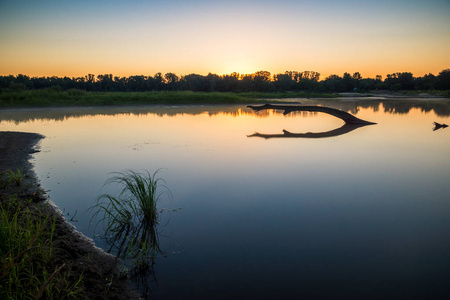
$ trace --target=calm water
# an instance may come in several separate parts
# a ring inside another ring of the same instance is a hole
[[[450,100],[397,101],[376,99],[361,101],[340,100],[325,105],[348,111],[358,117],[379,124],[358,128],[345,134],[324,138],[276,138],[248,137],[256,132],[268,135],[281,135],[284,129],[294,133],[327,132],[343,126],[343,121],[324,114],[298,113],[285,116],[273,110],[255,113],[243,106],[79,108],[65,109],[0,110],[0,130],[36,132],[46,136],[33,160],[37,174],[53,200],[79,230],[93,238],[93,229],[88,226],[90,216],[85,211],[100,194],[113,191],[102,186],[109,173],[129,169],[155,171],[162,167],[161,175],[172,191],[173,199],[162,201],[159,207],[182,210],[163,213],[160,241],[167,256],[158,258],[154,271],[158,282],[151,285],[155,299],[397,299],[449,299],[450,262],[450,128],[433,131],[433,121],[450,124]],[[320,104],[311,100],[308,104]]]

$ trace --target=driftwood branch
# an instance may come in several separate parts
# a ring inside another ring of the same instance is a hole
[[[295,105],[297,106],[289,105],[280,105],[266,104],[259,106],[250,106],[252,105],[246,106],[256,111],[269,109],[284,110],[284,116],[294,111],[322,112],[334,116],[343,120],[347,124],[366,124],[364,125],[377,124],[375,123],[366,121],[358,118],[346,112],[340,110],[327,107],[317,106],[303,106]]]
[[[333,137],[345,134],[350,132],[358,128],[365,126],[370,124],[345,124],[341,127],[330,131],[325,132],[313,133],[310,132],[306,133],[292,133],[286,130],[283,130],[283,134],[265,134],[256,132],[251,135],[246,136],[248,137],[261,137],[265,139],[276,138],[322,138]]]
[[[441,128],[446,128],[449,126],[446,124],[442,124],[435,122],[434,123],[435,128],[432,130],[435,131]]]

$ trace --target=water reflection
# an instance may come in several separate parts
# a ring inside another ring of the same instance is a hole
[[[256,132],[252,135],[248,135],[248,137],[261,137],[265,139],[276,138],[321,138],[334,137],[348,133],[358,128],[363,127],[370,124],[345,124],[341,127],[330,131],[325,132],[311,133],[312,132],[304,133],[292,133],[288,131],[283,129],[283,134],[265,134]]]
[[[266,104],[259,106],[254,106],[248,105],[250,106],[246,106],[257,112],[270,109],[277,110],[284,110],[283,115],[287,115],[293,112],[320,112],[328,114],[343,120],[347,124],[363,124],[370,125],[376,123],[369,122],[358,118],[344,111],[328,107],[322,106],[311,106],[289,105],[281,105]]]
[[[449,126],[446,124],[442,124],[435,122],[434,123],[435,127],[434,127],[433,131],[435,131],[442,128],[446,128]]]
[[[0,120],[13,122],[17,125],[23,122],[27,122],[39,120],[56,121],[62,121],[72,118],[79,118],[87,116],[98,116],[96,115],[110,116],[118,114],[126,114],[140,116],[151,113],[161,117],[166,116],[194,115],[207,114],[211,116],[220,115],[234,116],[237,117],[243,115],[255,115],[254,111],[248,110],[243,110],[241,105],[188,106],[169,106],[165,106],[103,107],[59,108],[13,109],[4,109],[0,110]],[[335,100],[325,100],[301,99],[302,104],[309,105],[307,104],[321,105],[345,111],[355,115],[362,109],[370,108],[374,112],[383,111],[392,114],[407,114],[413,109],[417,108],[424,112],[435,112],[437,116],[445,117],[450,115],[450,99],[442,99],[436,100],[432,98],[425,100],[418,100],[412,101],[392,99],[386,99],[385,101],[373,100],[355,100],[350,98]],[[266,112],[262,112],[256,115],[261,118],[269,117],[270,113]],[[291,116],[305,115],[301,112],[292,112]],[[277,99],[284,102],[287,99]]]
[[[284,110],[283,115],[287,115],[293,112],[320,112],[328,114],[343,120],[345,125],[334,130],[324,132],[314,133],[309,132],[307,133],[293,133],[283,129],[283,134],[262,134],[257,132],[247,137],[262,137],[266,139],[273,138],[319,138],[332,137],[344,134],[363,126],[372,125],[377,123],[369,122],[358,118],[346,112],[328,107],[316,106],[285,105],[284,105],[265,104],[260,106],[246,106],[257,112],[271,109]]]

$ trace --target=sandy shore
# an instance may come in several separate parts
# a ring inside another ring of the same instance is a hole
[[[54,237],[56,251],[59,258],[66,263],[65,270],[70,271],[74,278],[78,278],[83,273],[84,279],[81,285],[81,299],[140,299],[139,293],[134,290],[128,278],[121,262],[114,256],[107,253],[95,246],[92,240],[79,233],[73,226],[66,221],[59,209],[46,198],[29,161],[31,154],[37,151],[36,147],[40,139],[45,138],[39,134],[15,132],[0,132],[0,175],[4,177],[7,170],[22,170],[23,181],[20,187],[10,184],[0,190],[0,201],[14,194],[19,196],[20,201],[31,198],[35,199],[31,205],[38,207],[43,218],[46,214],[56,218],[57,225]]]

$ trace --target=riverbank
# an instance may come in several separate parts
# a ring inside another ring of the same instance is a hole
[[[62,91],[50,89],[38,90],[6,91],[0,92],[0,107],[6,108],[27,107],[53,107],[76,106],[100,106],[123,105],[188,105],[221,104],[240,104],[263,103],[268,101],[263,99],[303,98],[332,98],[337,96],[333,94],[297,92],[287,93],[242,93],[220,92],[202,92],[180,91],[136,92],[88,92],[81,90],[74,90]]]
[[[361,98],[370,99],[374,97],[390,98],[399,100],[404,99],[418,99],[425,98],[446,99],[450,98],[450,91],[393,91],[379,90],[362,93],[358,92],[346,93],[325,93],[303,92],[253,92],[243,93],[221,92],[164,91],[140,92],[89,92],[82,90],[68,90],[50,89],[32,90],[6,90],[0,91],[0,108],[47,107],[52,107],[113,106],[146,105],[199,105],[222,104],[246,104],[267,103],[274,99],[337,99],[342,97]]]
[[[1,204],[12,203],[12,199],[16,198],[14,205],[19,209],[31,211],[34,219],[41,220],[47,218],[55,220],[55,224],[52,242],[52,249],[54,258],[46,267],[52,272],[62,266],[57,275],[67,275],[65,280],[73,280],[76,287],[76,293],[80,299],[139,299],[139,295],[133,288],[120,261],[115,257],[96,247],[93,241],[84,236],[68,223],[58,209],[47,198],[34,173],[32,164],[29,162],[30,156],[38,150],[35,148],[42,136],[38,134],[15,132],[0,132],[0,178],[1,182],[0,197]],[[15,182],[7,179],[10,170],[21,178]],[[6,267],[7,262],[2,260],[2,270]],[[25,214],[17,214],[21,217]],[[81,278],[81,282],[75,284]]]

